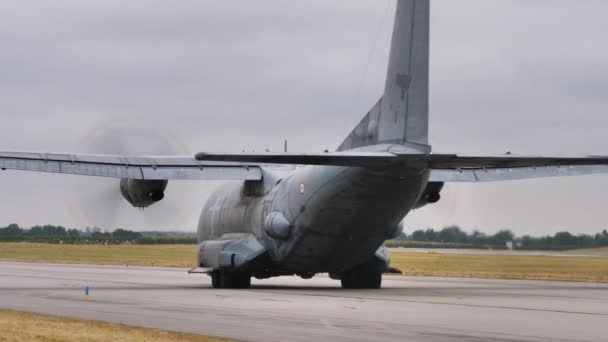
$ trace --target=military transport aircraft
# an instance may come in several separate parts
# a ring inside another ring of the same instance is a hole
[[[6,152],[0,152],[0,168],[118,178],[122,195],[132,206],[143,208],[162,200],[169,180],[235,180],[213,192],[202,210],[198,228],[198,266],[193,272],[210,274],[215,288],[245,288],[250,286],[251,277],[264,278],[285,275],[297,275],[307,279],[318,273],[328,273],[333,279],[340,279],[343,288],[380,288],[382,274],[388,270],[389,253],[382,243],[402,232],[400,223],[409,211],[438,201],[444,182],[483,182],[545,177],[608,173],[608,157],[549,157],[505,155],[491,156],[472,156],[431,153],[428,137],[429,39],[430,0],[398,0],[384,94],[335,152],[313,154],[301,153],[199,153],[194,157],[166,156],[133,156]]]

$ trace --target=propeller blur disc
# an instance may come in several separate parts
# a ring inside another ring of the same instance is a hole
[[[121,195],[119,186],[120,180],[111,178],[97,178],[81,176],[65,177],[65,201],[73,218],[81,228],[88,227],[98,227],[109,230],[121,228],[153,230],[162,229],[185,229],[193,227],[184,227],[186,218],[192,214],[185,211],[194,211],[192,196],[192,190],[188,191],[187,185],[182,182],[170,182],[166,192],[165,199],[144,210],[132,207]],[[108,122],[94,127],[80,138],[78,153],[97,154],[132,155],[187,155],[188,151],[184,144],[175,137],[162,130],[156,129],[149,122],[117,121]]]

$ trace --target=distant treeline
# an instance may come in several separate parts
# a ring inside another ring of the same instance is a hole
[[[422,230],[416,230],[409,234],[403,233],[395,240],[386,242],[388,247],[408,247],[505,249],[509,246],[515,249],[526,250],[561,250],[598,247],[608,246],[608,234],[606,230],[594,235],[583,234],[575,235],[568,232],[560,232],[550,236],[534,237],[527,235],[518,238],[512,231],[502,230],[494,234],[486,234],[475,230],[471,234],[457,226],[451,226],[438,230],[430,229]],[[111,232],[103,231],[99,228],[87,228],[83,231],[76,229],[67,229],[61,226],[48,225],[31,227],[30,229],[21,228],[16,224],[12,224],[6,227],[0,227],[0,242],[34,242],[80,244],[121,244],[125,243],[144,244],[197,244],[196,233],[184,232],[163,232],[157,231],[137,232],[124,229],[117,229]]]
[[[414,242],[435,243],[446,244],[442,247],[450,248],[452,246],[478,248],[506,249],[509,244],[513,249],[530,250],[562,250],[584,248],[601,247],[608,246],[608,233],[605,229],[600,233],[594,235],[582,234],[574,235],[568,232],[559,232],[551,236],[533,237],[528,235],[517,237],[511,230],[502,230],[494,234],[489,235],[476,230],[469,234],[458,226],[449,226],[437,231],[433,229],[417,230],[407,235],[405,233],[400,236],[398,240],[408,241],[407,246],[414,246]],[[397,242],[392,245],[399,245]]]
[[[35,226],[28,229],[22,228],[15,224],[11,224],[6,227],[0,227],[0,242],[41,242],[46,243],[89,244],[122,244],[126,243],[147,244],[197,244],[195,233],[169,232],[138,232],[122,229],[117,229],[111,232],[105,232],[98,228],[88,228],[83,231],[76,229],[67,229],[61,226],[46,225],[42,226]]]

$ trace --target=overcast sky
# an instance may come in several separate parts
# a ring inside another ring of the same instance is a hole
[[[81,153],[167,153],[190,154],[200,151],[280,150],[284,137],[289,139],[290,151],[315,152],[336,147],[380,96],[383,87],[395,2],[390,0],[226,1],[21,0],[0,2],[0,150],[71,151]],[[436,0],[432,2],[431,35],[431,143],[435,152],[478,154],[513,152],[519,154],[608,154],[608,42],[608,2],[599,0],[512,0]],[[520,234],[543,234],[564,230],[592,233],[608,228],[607,209],[608,175],[502,183],[448,185],[439,204],[416,211],[405,219],[407,230],[453,224],[489,232],[505,228]],[[174,182],[169,185],[166,201],[143,212],[130,208],[117,194],[117,180],[12,172],[0,173],[0,225],[15,222],[25,226],[49,223],[78,227],[90,226],[194,230],[206,196],[218,182]]]

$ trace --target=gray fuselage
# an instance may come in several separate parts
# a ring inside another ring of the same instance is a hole
[[[223,234],[240,233],[250,233],[263,243],[273,267],[288,273],[342,272],[364,263],[371,259],[383,242],[399,233],[401,220],[417,203],[428,181],[428,171],[413,166],[379,170],[354,167],[306,166],[287,170],[264,169],[264,180],[228,183],[214,191],[206,203],[201,214],[198,230],[199,243],[220,238]],[[268,232],[267,215],[279,212],[291,224],[285,238],[273,238]]]

